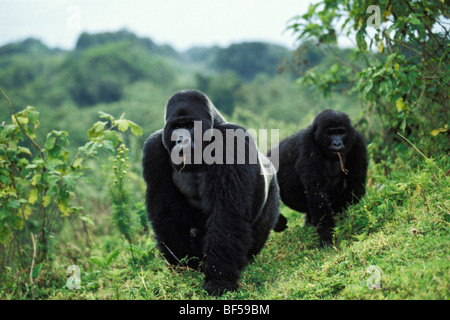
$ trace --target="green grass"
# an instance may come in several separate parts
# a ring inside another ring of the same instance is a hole
[[[281,211],[289,220],[289,228],[282,233],[272,233],[265,247],[252,264],[243,271],[238,291],[226,293],[221,299],[450,299],[449,179],[431,163],[422,162],[410,170],[405,161],[397,158],[390,174],[386,176],[378,166],[371,163],[369,171],[370,180],[366,195],[360,203],[351,207],[336,220],[336,246],[320,249],[315,229],[303,225],[304,215],[293,211],[283,205]],[[39,299],[213,299],[203,289],[203,276],[200,272],[184,268],[168,268],[155,246],[151,230],[136,237],[132,256],[128,244],[114,227],[108,214],[109,208],[105,207],[102,212],[93,213],[94,225],[83,226],[78,219],[67,221],[55,240],[55,251],[34,281],[35,296]],[[12,272],[5,282],[6,288],[0,296],[9,299],[30,299],[30,287],[28,279],[15,279]],[[81,272],[81,290],[66,288],[66,270],[69,265],[79,265]],[[381,272],[379,289],[369,289],[367,285],[373,276],[366,271],[369,266],[377,266]],[[449,169],[448,159],[441,159],[438,165],[444,172]]]

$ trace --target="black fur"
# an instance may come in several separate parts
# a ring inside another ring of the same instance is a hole
[[[143,151],[143,175],[147,185],[146,200],[149,217],[155,234],[159,249],[169,263],[174,265],[181,264],[194,268],[201,267],[205,275],[205,290],[210,294],[219,295],[228,290],[235,290],[242,270],[254,256],[259,253],[266,241],[271,229],[275,228],[279,214],[279,191],[275,176],[265,176],[260,174],[261,164],[249,164],[247,157],[245,164],[226,164],[224,159],[224,164],[199,164],[175,165],[172,161],[170,155],[175,142],[171,141],[171,132],[178,127],[189,127],[189,123],[195,120],[202,121],[202,129],[216,128],[221,131],[225,137],[225,129],[243,129],[237,125],[228,123],[205,95],[195,90],[178,91],[170,98],[166,106],[165,127],[151,135],[145,143]],[[247,147],[253,141],[246,140]],[[202,142],[202,150],[208,143]],[[227,150],[223,151],[224,158]]]
[[[319,114],[310,126],[296,133],[282,141],[278,147],[280,163],[277,175],[280,191],[281,200],[289,207],[297,211],[306,212],[306,223],[311,224],[317,228],[322,244],[332,244],[332,238],[331,232],[334,226],[333,214],[341,212],[351,203],[357,203],[365,193],[365,185],[368,163],[366,146],[362,137],[352,126],[350,120],[346,114],[331,110],[326,110]],[[338,140],[344,144],[339,146],[344,166],[348,173],[344,173],[337,154],[334,148],[331,144],[334,140]],[[327,133],[330,128],[341,128],[341,135],[331,136]],[[271,150],[270,155],[276,150]]]

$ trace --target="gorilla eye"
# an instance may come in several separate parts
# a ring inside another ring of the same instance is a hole
[[[347,131],[343,128],[331,128],[326,131],[326,133],[328,136],[339,135],[344,135],[346,132]]]
[[[194,123],[192,122],[188,122],[184,123],[178,123],[174,125],[174,129],[190,129],[194,127]]]

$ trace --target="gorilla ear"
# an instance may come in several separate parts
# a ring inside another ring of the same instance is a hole
[[[316,133],[318,129],[318,125],[315,123],[313,123],[312,128],[314,134],[316,134]]]
[[[220,125],[225,123],[227,122],[223,116],[218,110],[215,106],[209,99],[205,94],[206,100],[207,98],[208,109],[209,109],[212,120],[212,126]]]
[[[316,122],[315,121],[312,125],[312,132],[314,136],[314,139],[317,141],[321,140],[321,132],[319,124]]]

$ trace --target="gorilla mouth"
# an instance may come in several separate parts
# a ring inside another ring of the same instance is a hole
[[[335,153],[338,155],[340,162],[341,170],[343,173],[347,175],[349,171],[345,168],[343,162],[341,154],[338,152]]]
[[[344,150],[344,147],[342,146],[338,147],[334,146],[332,146],[328,149],[332,150],[330,151],[339,152]]]

